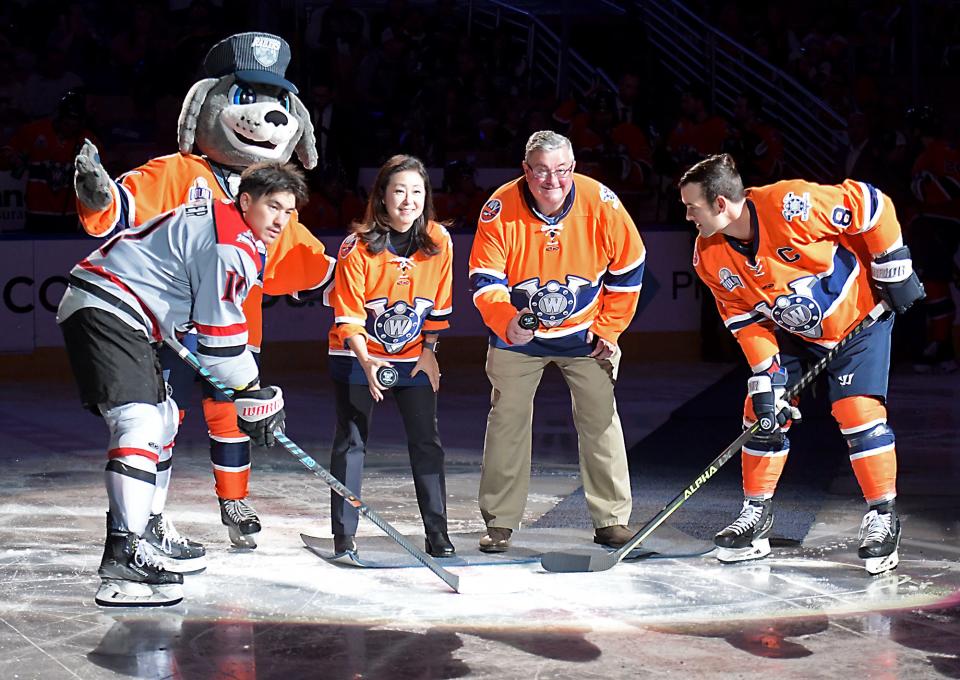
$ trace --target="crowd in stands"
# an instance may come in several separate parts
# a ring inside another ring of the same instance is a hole
[[[533,131],[550,128],[573,140],[578,170],[614,188],[638,222],[684,223],[674,184],[685,168],[711,153],[733,153],[747,185],[759,185],[792,175],[779,122],[764,115],[778,91],[726,93],[735,103],[727,116],[711,107],[717,96],[698,83],[678,86],[651,56],[638,3],[622,2],[626,14],[580,22],[572,44],[588,61],[609,71],[613,86],[599,79],[588,91],[557,98],[557,86],[529,63],[525,45],[504,31],[486,31],[468,24],[465,2],[389,0],[358,6],[346,0],[267,4],[248,0],[72,0],[7,0],[0,7],[0,177],[26,178],[26,233],[78,233],[72,189],[73,159],[85,137],[96,141],[107,170],[115,176],[156,156],[176,151],[175,128],[181,104],[210,46],[225,36],[249,29],[282,34],[294,48],[289,74],[311,112],[319,151],[319,166],[309,174],[312,198],[301,219],[315,232],[342,233],[363,213],[367,189],[360,180],[360,168],[377,166],[395,153],[413,154],[444,174],[435,198],[437,215],[455,231],[472,232],[484,201],[495,187],[477,185],[479,168],[519,168],[525,141]],[[936,266],[931,303],[944,305],[957,267],[943,254],[956,252],[960,220],[956,114],[947,104],[960,74],[960,12],[955,2],[924,0],[919,18],[905,2],[856,0],[840,5],[819,0],[801,10],[780,0],[762,5],[739,0],[718,3],[695,0],[684,3],[697,17],[781,69],[847,121],[833,172],[810,180],[831,183],[850,177],[875,184],[892,197],[918,261]],[[933,312],[931,361],[939,361],[952,323],[952,311]]]
[[[482,35],[469,32],[464,4],[450,0],[422,3],[394,0],[358,6],[346,0],[302,3],[297,23],[288,6],[248,1],[196,0],[93,1],[11,0],[0,5],[0,149],[0,169],[49,182],[49,198],[63,219],[32,221],[28,229],[70,231],[69,161],[84,136],[97,138],[106,168],[116,175],[154,156],[175,151],[175,125],[181,102],[211,44],[230,33],[257,28],[284,35],[294,48],[291,76],[311,110],[317,134],[321,165],[310,175],[314,199],[303,221],[317,231],[342,231],[361,212],[366,188],[357,184],[360,167],[376,167],[395,152],[413,154],[446,171],[437,212],[460,230],[472,230],[478,206],[493,187],[476,186],[477,167],[517,167],[530,132],[550,127],[573,139],[579,170],[606,182],[637,210],[637,220],[677,218],[668,210],[645,210],[657,198],[670,209],[670,188],[684,168],[708,154],[727,150],[736,156],[748,184],[770,183],[788,172],[781,129],[764,115],[764,100],[752,93],[737,93],[733,115],[726,117],[711,109],[712,95],[700,86],[650,88],[669,81],[647,60],[615,64],[613,89],[600,82],[586,93],[558,99],[555,84],[531,73],[525,48],[501,30]],[[901,2],[816,3],[799,13],[783,2],[766,3],[761,13],[746,1],[690,2],[686,5],[713,26],[777,65],[847,118],[847,147],[825,182],[853,175],[876,183],[900,201],[910,200],[910,174],[922,144],[903,116],[910,98],[904,93],[910,25]],[[927,78],[954,75],[960,58],[960,18],[941,11],[951,3],[925,2],[935,13],[922,23],[921,43]],[[594,39],[576,43],[583,56],[602,60],[611,40],[598,30]],[[643,28],[611,16],[620,33]],[[37,149],[38,125],[50,141]],[[284,28],[302,26],[297,36]]]

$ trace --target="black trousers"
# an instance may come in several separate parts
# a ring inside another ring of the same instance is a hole
[[[394,387],[388,391],[394,396],[402,417],[407,437],[408,449],[419,510],[427,533],[447,531],[444,455],[437,427],[437,398],[430,385],[420,386]],[[362,497],[362,477],[366,447],[373,408],[375,403],[367,385],[334,381],[337,420],[330,465],[331,473],[352,491]],[[332,532],[339,535],[355,535],[359,517],[357,510],[338,495],[331,492]]]

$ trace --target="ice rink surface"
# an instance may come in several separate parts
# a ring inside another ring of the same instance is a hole
[[[282,450],[255,451],[251,498],[265,526],[255,551],[233,549],[219,520],[202,425],[190,415],[178,441],[167,514],[184,534],[207,545],[209,568],[202,574],[186,577],[182,604],[163,609],[103,609],[94,604],[106,501],[103,486],[105,427],[76,404],[72,384],[63,380],[3,386],[0,413],[4,472],[0,481],[0,678],[391,678],[599,678],[676,677],[811,678],[960,678],[960,445],[960,380],[955,376],[892,375],[890,420],[897,432],[900,470],[898,506],[904,526],[900,568],[882,577],[869,577],[855,554],[863,505],[846,475],[834,483],[802,545],[778,545],[765,560],[724,566],[666,524],[657,535],[660,554],[622,563],[601,573],[549,574],[536,559],[542,551],[594,547],[589,528],[522,529],[515,533],[511,552],[485,556],[476,549],[482,526],[476,501],[487,394],[481,366],[445,367],[440,423],[447,451],[450,530],[459,555],[447,568],[460,577],[461,594],[454,593],[430,571],[413,565],[377,527],[361,519],[358,542],[361,555],[399,568],[356,568],[329,563],[302,545],[300,532],[330,540],[328,487]],[[728,367],[715,365],[625,364],[617,390],[628,440],[636,442]],[[526,518],[528,526],[578,487],[575,446],[566,392],[548,379],[539,393],[535,426],[535,471]],[[423,538],[397,415],[389,402],[377,411],[362,498],[386,520],[419,545]],[[293,373],[280,381],[289,400],[288,435],[325,466],[327,462],[333,415],[327,381]],[[650,518],[633,516],[635,529]],[[720,452],[703,451],[704,463]]]

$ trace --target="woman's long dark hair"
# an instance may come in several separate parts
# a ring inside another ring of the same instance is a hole
[[[377,255],[386,248],[391,228],[390,218],[385,205],[385,192],[392,176],[398,172],[415,171],[422,177],[425,190],[422,213],[412,224],[412,239],[415,246],[412,252],[422,251],[430,257],[440,253],[440,246],[428,235],[428,224],[434,217],[431,186],[428,174],[422,162],[416,157],[405,155],[395,155],[386,161],[377,174],[373,187],[369,196],[363,220],[352,225],[352,230],[371,253]]]

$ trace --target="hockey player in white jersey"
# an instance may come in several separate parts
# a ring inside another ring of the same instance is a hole
[[[102,582],[95,599],[101,606],[152,606],[177,604],[182,598],[182,573],[195,570],[177,562],[202,560],[203,547],[181,539],[176,551],[165,551],[145,539],[152,519],[163,511],[169,476],[164,477],[179,423],[178,410],[164,383],[156,354],[164,339],[195,328],[199,339],[197,353],[202,364],[224,383],[236,390],[238,412],[256,413],[255,420],[238,419],[239,426],[255,443],[270,446],[284,419],[282,392],[278,387],[260,387],[257,364],[247,348],[247,328],[241,304],[262,273],[266,247],[280,235],[294,211],[306,202],[307,188],[302,173],[290,165],[267,163],[251,166],[242,175],[236,202],[214,201],[187,204],[136,227],[121,232],[73,267],[57,316],[84,406],[104,419],[110,432],[105,478],[109,505],[105,546],[99,572]]]

